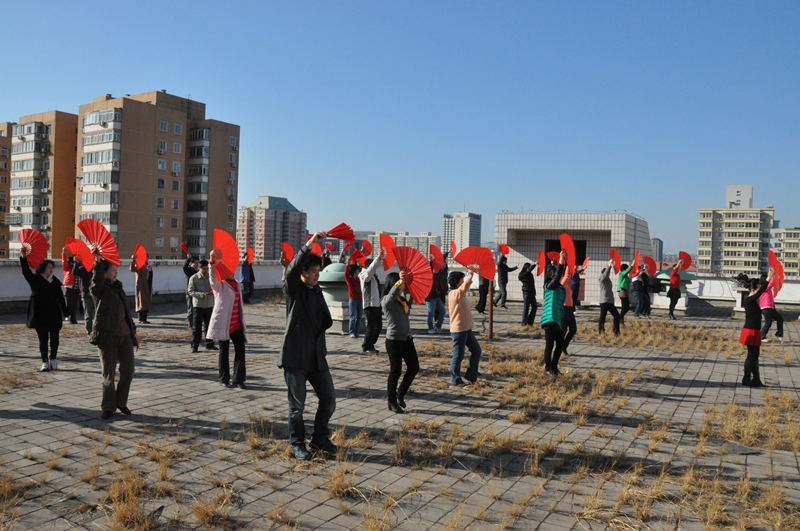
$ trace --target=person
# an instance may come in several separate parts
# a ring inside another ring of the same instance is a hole
[[[214,302],[214,297],[209,276],[209,262],[203,259],[199,264],[199,270],[190,278],[187,290],[193,299],[193,331],[191,349],[193,353],[197,353],[202,338],[204,329],[208,332],[210,319],[213,312]],[[208,339],[207,334],[206,335],[205,349],[213,350],[217,349],[212,339]]]
[[[53,273],[55,263],[47,258],[32,272],[25,255],[20,254],[20,264],[23,275],[30,287],[31,293],[27,309],[26,326],[35,330],[37,334],[42,363],[40,371],[44,372],[57,369],[58,365],[57,355],[59,346],[60,332],[64,318],[68,315],[68,310],[62,290],[62,283]],[[48,352],[48,339],[49,341],[49,355]]]
[[[620,324],[624,325],[624,321],[625,315],[630,311],[630,294],[631,280],[630,273],[633,266],[629,266],[626,264],[622,264],[618,275],[617,290],[621,303]]]
[[[295,255],[286,268],[286,280],[283,287],[287,306],[286,328],[280,353],[278,367],[283,369],[288,393],[288,424],[292,456],[299,460],[306,460],[309,455],[305,443],[305,429],[303,417],[306,397],[306,382],[310,383],[318,398],[318,404],[310,446],[312,450],[321,452],[327,457],[335,456],[338,449],[330,440],[330,429],[328,424],[336,408],[336,398],[334,386],[326,358],[327,354],[325,331],[332,326],[333,321],[318,282],[322,258],[309,252],[314,244],[324,240],[326,232],[316,232]]]
[[[363,315],[363,299],[359,275],[361,268],[359,264],[353,261],[346,266],[345,271],[345,280],[348,288],[349,306],[349,332],[350,338],[357,338],[358,336]]]
[[[90,288],[92,277],[92,272],[86,269],[80,261],[75,259],[73,269],[73,275],[80,286],[81,300],[84,310],[85,327],[87,334],[91,334],[95,313],[94,301],[91,296]]]
[[[131,256],[131,262],[129,267],[130,271],[135,273],[135,294],[136,310],[138,314],[138,323],[149,324],[147,319],[148,313],[152,308],[152,268],[149,262],[149,255],[145,254],[144,264],[136,265],[136,255]]]
[[[775,305],[773,291],[774,282],[774,277],[768,281],[764,276],[761,280],[762,283],[767,284],[767,289],[760,297],[759,302],[762,314],[764,318],[764,324],[761,333],[761,339],[762,343],[769,342],[767,335],[771,327],[773,321],[776,321],[777,325],[775,336],[779,341],[783,341],[783,335],[784,319],[780,313],[776,310]]]
[[[362,351],[369,354],[379,354],[375,347],[382,328],[382,317],[380,301],[381,297],[380,290],[380,283],[376,274],[377,268],[380,263],[379,259],[367,259],[365,263],[366,267],[362,269],[358,276],[360,281],[363,305],[363,309],[366,319],[366,330],[362,346]],[[380,261],[385,258],[386,251],[382,248],[379,255]]]
[[[97,244],[92,244],[90,248],[92,252],[96,256],[93,268],[90,289],[96,311],[89,343],[97,346],[100,359],[103,379],[102,413],[101,418],[108,421],[117,409],[125,415],[132,415],[131,411],[128,407],[128,399],[134,373],[134,347],[138,347],[139,341],[122,284],[117,278],[117,267],[97,256],[98,248]],[[119,364],[119,382],[115,385],[116,365]]]
[[[681,295],[680,286],[681,278],[680,271],[682,260],[679,260],[670,273],[670,287],[667,293],[667,295],[670,301],[668,317],[673,320],[677,320],[674,314],[674,310]]]
[[[524,263],[517,278],[522,282],[523,305],[522,326],[532,326],[535,321],[538,305],[537,307],[535,281],[533,273],[538,265],[538,261],[533,264],[529,263]]]
[[[572,275],[564,274],[561,281],[566,293],[562,316],[562,331],[564,335],[562,350],[564,356],[568,355],[568,348],[571,341],[577,333],[577,324],[575,316],[575,308],[573,305]]]
[[[323,253],[322,264],[322,270],[323,270],[329,265],[331,265],[332,261],[330,257],[330,252],[327,248]]]
[[[442,316],[442,321],[440,321],[440,315],[444,315],[445,311],[444,304],[447,299],[449,290],[448,285],[449,268],[447,262],[449,251],[444,253],[443,254],[443,266],[438,270],[440,271],[434,273],[434,276],[438,275],[439,279],[440,293],[440,298],[442,302],[442,307],[437,306],[434,313],[434,321],[444,322]]]
[[[241,261],[241,284],[242,302],[249,303],[249,302],[254,290],[254,284],[255,280],[254,271],[252,265],[245,259]]]
[[[581,276],[585,270],[576,268],[576,270],[571,278],[571,283],[570,287],[571,291],[572,306],[575,310],[580,306],[579,295],[580,294]]]
[[[451,385],[464,385],[461,376],[461,366],[467,347],[471,353],[464,379],[473,385],[477,380],[479,363],[482,352],[480,345],[476,338],[472,329],[474,324],[467,297],[475,272],[469,268],[466,277],[463,272],[455,271],[450,274],[448,281],[450,289],[448,296],[448,301],[450,328],[451,337],[453,345],[453,355],[450,369]]]
[[[481,276],[479,279],[479,299],[477,304],[475,308],[478,313],[483,315],[486,310],[486,305],[491,281]]]
[[[644,265],[632,279],[632,289],[636,298],[636,307],[633,315],[638,318],[642,315],[646,317],[650,315],[647,310],[647,293],[646,291],[649,287],[649,277],[647,274],[647,265]]]
[[[386,338],[385,344],[390,363],[390,369],[387,381],[387,389],[388,409],[396,413],[405,413],[406,404],[404,399],[419,369],[419,363],[418,356],[410,330],[409,315],[412,303],[406,292],[406,273],[402,271],[398,273],[391,273],[387,276],[381,300],[382,309],[387,321]],[[406,364],[406,372],[398,389],[403,360]]]
[[[441,333],[445,313],[445,309],[442,297],[443,287],[441,283],[441,277],[435,272],[433,272],[433,258],[431,255],[429,262],[432,273],[432,282],[430,291],[425,301],[427,309],[427,333],[432,334]]]
[[[606,316],[609,312],[613,318],[613,328],[614,334],[619,335],[620,331],[620,315],[615,306],[614,301],[614,297],[613,284],[610,275],[614,262],[612,258],[606,267],[601,270],[601,274],[599,278],[600,290],[600,295],[599,299],[600,305],[600,314],[598,328],[598,333],[604,333]]]
[[[76,278],[73,273],[75,259],[71,256],[67,256],[66,248],[62,248],[62,264],[66,264],[66,267],[62,267],[64,274],[64,279],[63,283],[66,295],[65,296],[68,312],[66,319],[72,324],[77,324],[77,316],[80,304],[80,289],[76,282]]]
[[[545,271],[544,288],[544,301],[540,324],[545,331],[545,341],[544,362],[546,374],[553,376],[559,376],[558,363],[563,347],[564,336],[562,331],[563,311],[567,293],[561,281],[564,274],[566,259],[566,253],[561,251],[558,266],[549,265]]]
[[[207,339],[219,341],[218,367],[219,371],[218,383],[227,388],[237,387],[243,390],[247,389],[246,384],[245,345],[247,341],[245,320],[243,306],[244,299],[242,285],[236,282],[233,273],[222,282],[218,278],[216,267],[216,252],[212,250],[210,254],[210,265],[209,278],[214,297],[214,305],[208,326]],[[233,342],[235,353],[233,375],[231,379],[229,360],[230,342]]]
[[[187,253],[187,258],[183,266],[183,271],[186,278],[186,292],[187,314],[189,328],[193,329],[193,298],[189,293],[188,289],[189,281],[199,270],[199,258]]]
[[[745,311],[745,322],[740,337],[740,343],[747,347],[747,355],[744,365],[744,376],[742,380],[742,385],[753,387],[763,387],[759,372],[759,360],[761,340],[761,323],[762,311],[760,305],[760,298],[768,289],[769,284],[774,275],[774,271],[771,267],[765,282],[760,279],[752,279],[749,286],[750,292],[743,304]]]
[[[502,308],[506,308],[506,303],[507,293],[506,288],[508,281],[508,273],[515,270],[519,267],[518,265],[513,268],[509,268],[507,264],[507,258],[505,255],[501,255],[499,263],[497,267],[498,288],[498,292],[495,296],[493,303],[496,308],[499,303]]]

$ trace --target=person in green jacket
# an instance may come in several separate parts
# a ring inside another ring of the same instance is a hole
[[[630,309],[630,301],[629,297],[630,293],[631,280],[630,273],[633,267],[626,264],[622,264],[618,278],[617,289],[619,298],[620,298],[622,310],[620,314],[620,324],[624,324],[624,318]]]
[[[544,354],[545,373],[552,376],[559,376],[558,364],[563,348],[564,340],[561,328],[566,291],[561,282],[566,266],[566,253],[561,251],[558,267],[549,266],[545,272],[544,289],[544,301],[540,324],[545,331],[545,338],[546,342]]]

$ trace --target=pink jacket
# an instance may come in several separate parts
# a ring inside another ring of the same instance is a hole
[[[230,340],[230,325],[235,297],[236,299],[234,290],[227,281],[220,282],[217,277],[215,264],[210,264],[209,277],[212,289],[214,293],[214,305],[212,314],[209,324],[206,338],[221,341]],[[239,318],[246,341],[247,341],[247,335],[245,319],[243,308],[241,306]],[[237,284],[237,288],[240,294],[240,305],[243,307],[241,293],[241,284]]]
[[[761,296],[759,300],[759,304],[761,309],[770,308],[775,309],[774,297],[773,295],[774,277],[769,283],[767,289]]]
[[[450,290],[448,294],[448,301],[450,325],[450,333],[458,333],[468,331],[472,329],[474,324],[470,309],[469,303],[466,296],[473,280],[465,279],[461,287],[456,289]]]

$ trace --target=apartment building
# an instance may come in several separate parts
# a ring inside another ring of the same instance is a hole
[[[260,196],[252,203],[239,209],[237,242],[243,254],[249,246],[254,249],[254,260],[279,260],[281,253],[280,243],[289,243],[294,249],[298,249],[306,242],[307,230],[307,214],[298,210],[287,198],[271,196]]]
[[[770,245],[783,265],[786,278],[797,279],[800,275],[800,226],[793,228],[774,228],[770,238]]]
[[[58,111],[51,111],[21,117],[18,123],[12,126],[11,150],[10,207],[6,219],[9,226],[9,258],[18,258],[20,253],[19,231],[25,228],[31,228],[41,231],[49,243],[48,258],[60,258],[65,239],[74,234],[76,156],[78,132],[78,115]]]
[[[663,242],[660,238],[654,237],[656,238],[651,238],[651,255],[656,262],[659,262],[663,260]]]
[[[454,241],[459,251],[467,247],[474,246],[480,246],[481,240],[481,231],[482,215],[468,212],[456,212],[452,214],[444,214],[443,219],[443,233],[441,240],[445,246],[449,247],[450,241]]]
[[[175,259],[183,256],[179,244],[185,242],[191,253],[207,257],[213,244],[213,229],[223,229],[235,237],[236,200],[238,189],[238,153],[240,142],[240,127],[236,125],[206,118],[206,107],[204,103],[158,91],[116,98],[108,94],[79,107],[80,128],[77,157],[76,221],[95,219],[105,225],[117,241],[121,256],[130,256],[137,244],[142,244],[153,259]]]
[[[0,123],[0,259],[7,259],[9,256],[9,228],[6,218],[9,214],[10,198],[10,178],[11,156],[11,141],[12,129],[14,124],[6,122],[7,123]]]
[[[412,235],[407,232],[402,231],[395,233],[384,233],[392,236],[396,246],[404,246],[413,248],[419,251],[427,258],[430,252],[430,245],[435,245],[441,248],[442,240],[439,236],[435,236],[430,232],[422,232],[418,235]],[[380,235],[383,232],[375,232],[367,238],[373,248],[373,252],[371,256],[374,258],[378,256],[380,252]]]

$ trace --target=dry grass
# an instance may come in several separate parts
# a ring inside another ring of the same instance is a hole
[[[325,485],[326,489],[332,498],[339,498],[343,499],[363,497],[363,495],[355,486],[355,471],[351,463],[347,463],[337,462],[329,473],[329,477]]]
[[[204,497],[196,500],[191,509],[192,514],[201,525],[216,528],[220,528],[226,530],[233,530],[241,528],[239,520],[231,515],[230,512],[236,500],[236,495],[232,485],[228,484],[222,484],[218,492],[210,496]]]
[[[144,497],[147,484],[144,474],[129,468],[118,470],[115,478],[112,482],[104,499],[98,504],[99,508],[108,514],[110,522],[110,529],[116,531],[128,530],[137,531],[147,531],[156,529],[157,521],[144,508]]]
[[[0,394],[4,394],[16,389],[27,387],[42,387],[44,375],[36,371],[22,371],[13,368],[0,371]]]

